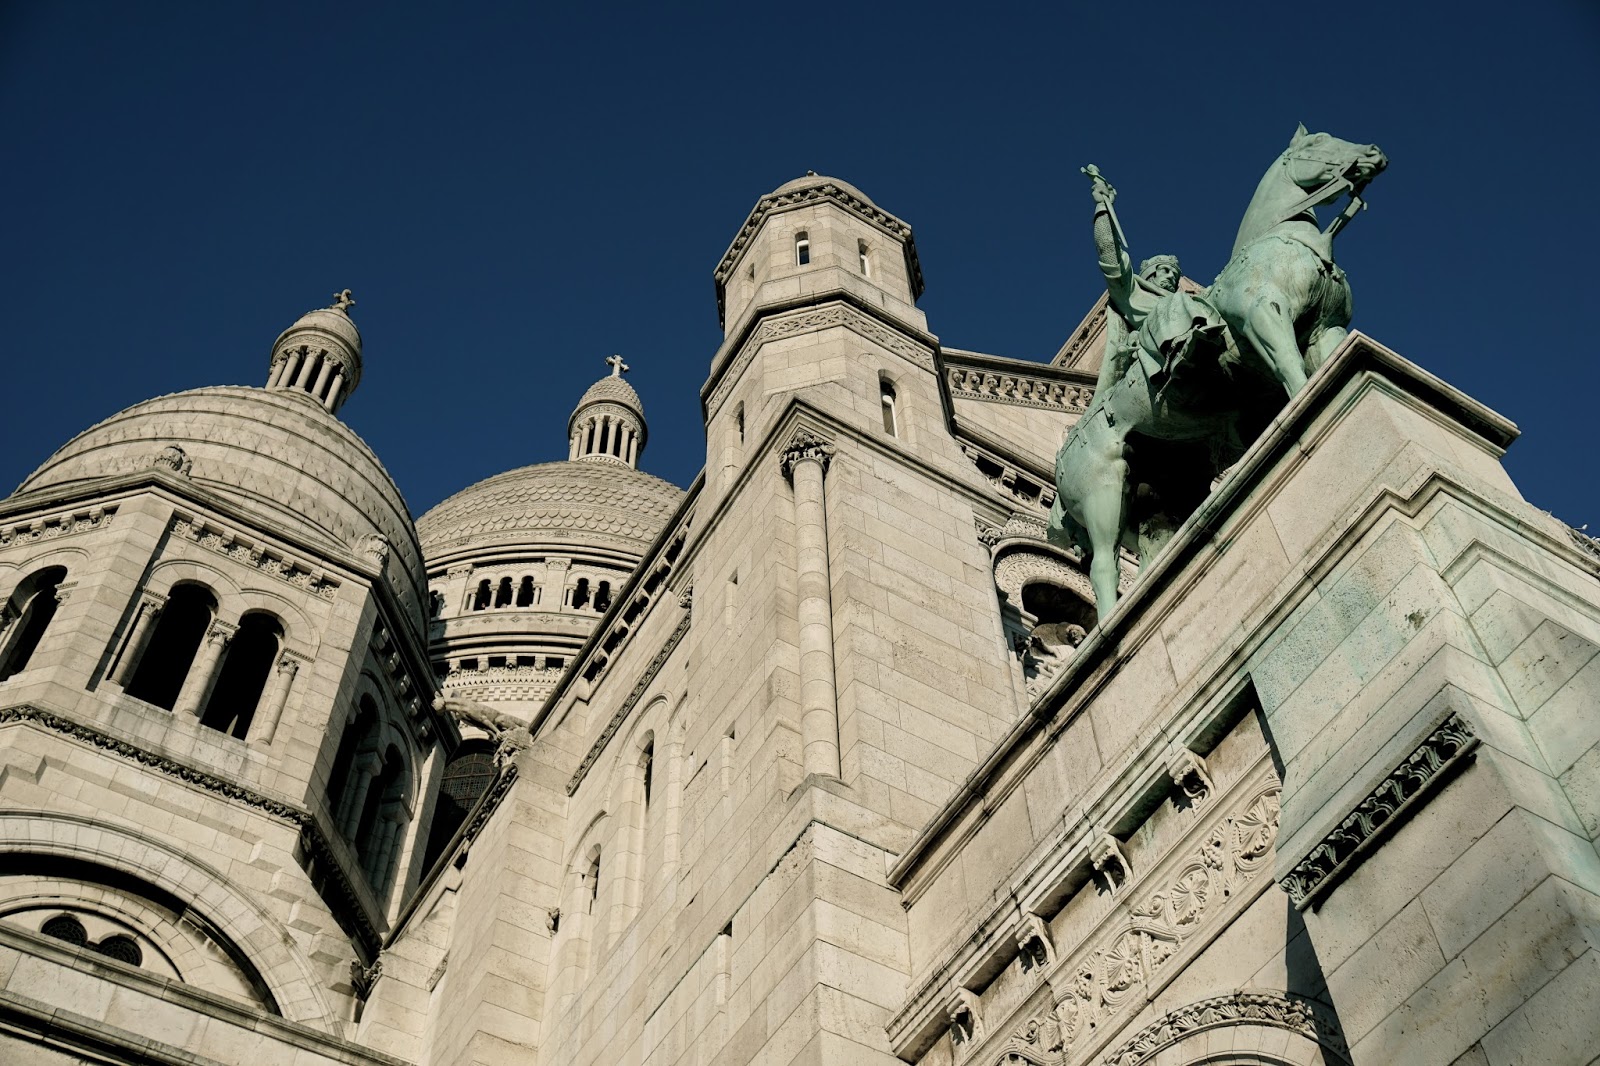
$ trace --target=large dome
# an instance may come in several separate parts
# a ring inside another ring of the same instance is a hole
[[[223,385],[167,395],[135,405],[84,431],[58,450],[19,487],[17,494],[148,469],[163,449],[176,444],[192,464],[189,475],[195,484],[256,512],[264,529],[279,529],[350,555],[356,540],[375,533],[384,536],[391,546],[390,571],[396,593],[420,626],[425,575],[415,531],[402,496],[374,453],[357,435],[305,392]]]
[[[418,530],[425,555],[432,560],[449,553],[498,545],[561,544],[607,548],[641,556],[682,501],[683,491],[668,482],[618,462],[578,461],[543,463],[520,468],[480,481],[443,501],[418,519]]]

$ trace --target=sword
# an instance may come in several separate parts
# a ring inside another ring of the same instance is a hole
[[[1108,214],[1113,230],[1124,252],[1128,247],[1128,243],[1113,205],[1115,190],[1102,176],[1097,166],[1092,164],[1080,168],[1080,172],[1089,177],[1092,182],[1099,182],[1111,190],[1112,196],[1104,205]]]

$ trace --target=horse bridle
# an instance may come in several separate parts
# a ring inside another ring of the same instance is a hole
[[[1355,158],[1325,184],[1308,195],[1291,209],[1285,217],[1291,219],[1347,191],[1356,200],[1367,182],[1358,183],[1349,175],[1360,167],[1361,159]],[[1296,151],[1292,149],[1282,155],[1279,160],[1286,168],[1296,161],[1302,160],[1320,163],[1336,168],[1340,162],[1337,158],[1320,154],[1313,148]]]

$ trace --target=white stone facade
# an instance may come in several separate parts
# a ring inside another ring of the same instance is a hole
[[[1098,627],[1081,560],[1044,540],[1055,446],[1090,401],[1100,340],[1094,311],[1049,366],[942,347],[916,305],[923,277],[909,227],[845,182],[809,174],[760,199],[715,272],[726,335],[702,388],[707,466],[685,491],[640,470],[648,426],[620,360],[573,408],[566,460],[513,470],[465,489],[414,522],[380,463],[336,417],[362,372],[347,292],[279,337],[265,389],[205,388],[137,405],[69,442],[0,507],[0,1062],[48,1063],[787,1064],[1590,1063],[1600,1050],[1600,732],[1600,548],[1523,501],[1497,462],[1516,428],[1371,340],[1352,336],[1142,574],[1127,566],[1118,610]]]

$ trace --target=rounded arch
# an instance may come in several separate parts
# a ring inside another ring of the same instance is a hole
[[[1095,602],[1093,588],[1085,571],[1065,553],[1043,543],[1015,547],[997,556],[994,565],[994,577],[996,585],[1004,595],[1007,603],[1020,610],[1023,606],[1023,588],[1030,583],[1045,582],[1061,586],[1075,594],[1092,607]]]
[[[200,584],[210,589],[220,602],[230,599],[236,601],[243,596],[243,589],[223,571],[206,563],[187,559],[170,559],[159,562],[153,566],[145,583],[145,591],[162,595],[170,595],[171,590],[182,584]]]
[[[1298,995],[1266,990],[1234,992],[1193,1002],[1156,1020],[1107,1055],[1104,1061],[1115,1066],[1145,1066],[1156,1062],[1185,1064],[1249,1064],[1253,1066],[1350,1066],[1351,1060],[1336,1017],[1325,1005]],[[1229,1028],[1228,1051],[1216,1051],[1211,1031]]]
[[[0,594],[10,595],[16,583],[40,569],[50,566],[63,566],[70,572],[88,562],[92,556],[82,548],[57,546],[21,561],[0,563]]]
[[[245,585],[239,589],[236,602],[239,616],[246,616],[253,613],[269,613],[276,617],[286,633],[286,643],[292,643],[307,649],[314,649],[317,644],[317,628],[292,599],[280,594],[275,590]]]
[[[236,955],[250,965],[282,1016],[332,1034],[341,1031],[315,971],[288,929],[255,904],[251,895],[237,888],[216,869],[143,833],[61,813],[0,811],[0,855],[7,856],[7,866],[17,870],[17,858],[30,855],[72,860],[132,878],[184,902],[193,913],[203,919]]]
[[[67,566],[57,563],[34,568],[17,583],[14,590],[5,602],[0,620],[0,681],[5,681],[28,667],[37,648],[51,624],[61,601],[61,589],[69,573]]]

